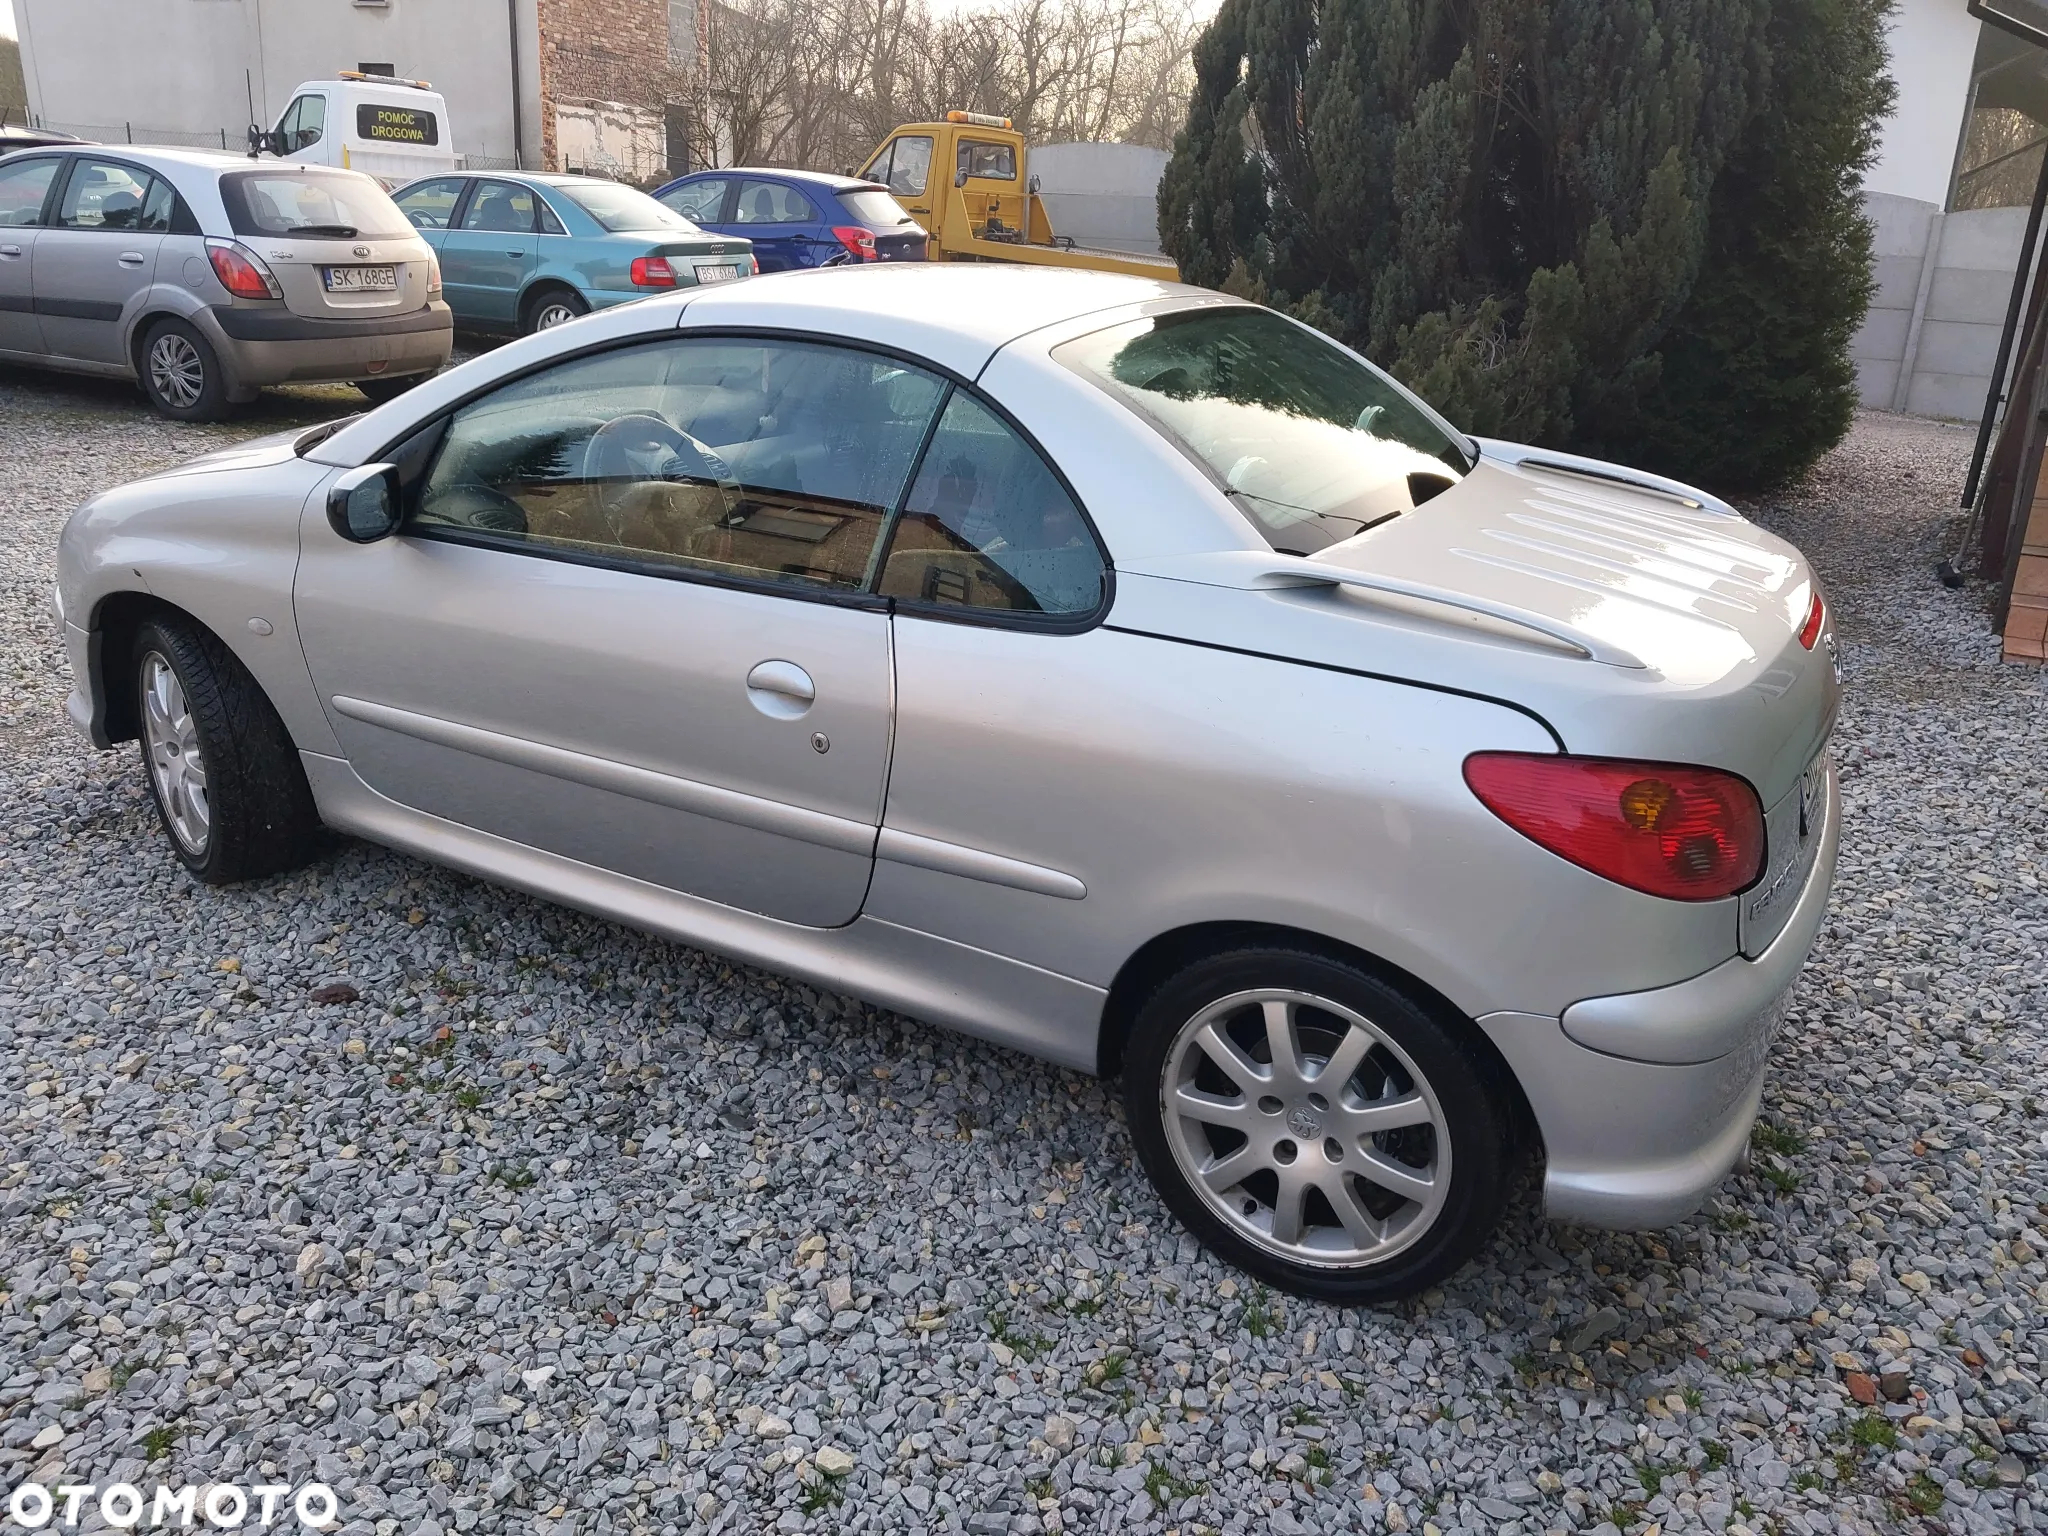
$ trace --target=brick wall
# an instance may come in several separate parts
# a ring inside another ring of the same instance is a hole
[[[543,161],[550,170],[560,168],[554,109],[559,102],[597,103],[616,102],[657,111],[677,96],[677,80],[671,66],[668,0],[538,0]]]

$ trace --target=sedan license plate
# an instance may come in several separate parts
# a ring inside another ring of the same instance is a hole
[[[696,265],[695,272],[697,283],[702,284],[717,283],[737,280],[741,273],[736,265],[724,264],[722,265]]]
[[[395,291],[398,285],[395,267],[390,265],[371,266],[327,267],[322,270],[326,290],[331,293],[379,292]]]

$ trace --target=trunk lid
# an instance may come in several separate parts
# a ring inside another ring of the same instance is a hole
[[[875,232],[876,261],[922,261],[926,259],[927,237],[922,229],[910,224],[897,229]]]
[[[286,307],[293,313],[311,318],[340,320],[401,314],[419,309],[428,302],[430,250],[420,239],[282,238],[272,236],[249,241],[277,278]],[[389,288],[380,286],[387,269],[395,284]]]

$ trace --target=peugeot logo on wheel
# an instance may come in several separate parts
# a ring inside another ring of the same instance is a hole
[[[372,254],[371,249],[368,245],[359,244],[352,248],[353,255],[359,258],[367,258]]]
[[[1305,1106],[1292,1109],[1287,1118],[1287,1125],[1294,1135],[1303,1140],[1314,1140],[1322,1134],[1322,1123],[1312,1110]]]

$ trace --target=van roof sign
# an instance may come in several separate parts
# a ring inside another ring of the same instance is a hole
[[[345,80],[400,85],[422,90],[432,90],[431,82],[423,80],[406,79],[394,76],[368,74],[362,71],[339,71],[335,78]]]

